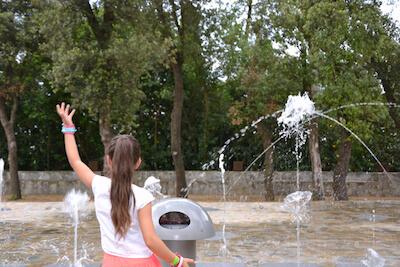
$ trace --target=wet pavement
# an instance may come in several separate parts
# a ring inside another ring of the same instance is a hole
[[[282,210],[281,203],[249,202],[203,202],[199,203],[207,210],[215,225],[216,236],[207,240],[199,241],[197,247],[197,255],[198,267],[221,267],[258,266],[262,267],[323,266],[357,267],[362,265],[360,261],[365,257],[367,248],[372,248],[386,259],[386,266],[400,266],[400,200],[394,200],[361,200],[345,202],[311,202],[310,221],[301,227],[300,236],[300,259],[297,258],[296,228],[289,215]],[[73,256],[73,228],[68,215],[63,213],[63,202],[7,202],[2,206],[10,210],[0,212],[0,266],[42,266],[55,264],[62,265],[68,264]],[[79,257],[87,258],[81,262],[97,267],[102,255],[98,222],[95,217],[92,203],[90,203],[90,212],[82,219],[79,228]],[[222,226],[226,223],[226,235],[228,255],[223,256],[221,252],[222,242]],[[303,263],[298,265],[298,260]]]

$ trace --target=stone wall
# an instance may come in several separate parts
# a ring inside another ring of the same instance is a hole
[[[23,195],[60,194],[64,194],[70,189],[75,188],[85,190],[84,185],[78,181],[76,175],[70,171],[20,171],[19,173]],[[349,174],[347,180],[348,190],[349,196],[400,196],[400,173],[390,173],[387,175],[383,173],[353,172]],[[263,172],[225,172],[226,190],[230,197],[239,198],[249,196],[255,197],[263,195],[264,191],[263,176]],[[191,185],[190,189],[190,194],[209,196],[218,198],[222,196],[222,189],[220,172],[216,171],[186,171],[187,182]],[[146,178],[152,175],[160,179],[164,194],[173,195],[175,191],[174,175],[174,171],[137,171],[138,185],[142,186]],[[274,177],[274,189],[277,196],[283,196],[296,190],[296,172],[275,172]],[[301,190],[311,190],[312,186],[311,172],[300,172],[300,176]],[[332,189],[332,172],[324,172],[323,176],[326,195],[331,195]],[[6,189],[8,182],[8,174],[5,172],[5,183]]]

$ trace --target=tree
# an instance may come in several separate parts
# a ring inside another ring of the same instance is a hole
[[[297,49],[302,76],[303,91],[308,92],[321,108],[337,107],[349,101],[349,94],[352,102],[361,102],[375,99],[379,91],[376,83],[366,68],[367,64],[377,47],[377,42],[381,26],[381,14],[379,10],[379,3],[359,0],[350,2],[342,1],[289,1],[270,2],[271,18],[275,33],[275,39],[284,51],[293,46]],[[320,159],[319,132],[316,119],[310,125],[309,149],[314,181],[314,196],[321,199],[323,195],[321,179],[322,164]],[[351,150],[348,144],[348,136],[340,135],[340,150],[336,171],[341,172],[340,177],[345,180],[349,163]],[[344,112],[339,115],[338,120],[351,121],[361,119],[353,112]],[[337,185],[335,188],[344,188]],[[337,193],[338,196],[346,194]]]
[[[140,88],[140,78],[160,62],[163,55],[163,48],[158,42],[156,35],[150,35],[144,24],[137,25],[132,17],[139,16],[140,11],[134,0],[125,2],[109,0],[91,3],[90,1],[59,1],[43,4],[41,18],[42,30],[48,41],[44,48],[48,50],[53,62],[51,75],[54,87],[59,88],[71,93],[74,105],[87,109],[94,118],[98,119],[100,136],[105,150],[106,150],[114,134],[114,130],[118,128],[122,131],[129,132],[135,126],[136,114],[142,100],[145,96]],[[107,167],[104,163],[104,171],[107,172]]]
[[[399,44],[394,44],[393,50],[389,51],[387,55],[382,57],[380,60],[373,59],[371,63],[372,67],[376,72],[379,79],[384,90],[384,95],[386,99],[387,103],[391,104],[400,105],[399,93],[400,91],[400,81],[398,73],[400,72],[400,48]],[[389,113],[397,129],[400,130],[400,116],[399,109],[395,107],[389,106]]]
[[[307,31],[307,26],[309,15],[314,7],[318,5],[327,5],[330,1],[301,1],[301,2],[290,0],[285,1],[268,1],[268,7],[271,13],[270,18],[273,30],[273,40],[280,46],[283,53],[286,53],[290,47],[296,49],[298,54],[298,65],[301,75],[302,93],[307,92],[311,99],[315,97],[317,85],[316,68],[315,63],[312,59],[312,51],[316,49],[312,41],[312,32]],[[314,190],[313,199],[323,199],[324,192],[323,192],[322,169],[320,155],[319,140],[318,121],[315,117],[309,124],[309,134],[308,147],[310,156],[312,172],[312,177],[314,186]]]
[[[380,90],[376,81],[367,67],[370,59],[377,47],[378,34],[381,27],[379,4],[363,1],[341,2],[328,3],[324,1],[317,2],[308,10],[306,23],[304,28],[312,45],[310,49],[310,58],[316,74],[315,78],[322,89],[315,98],[321,107],[329,108],[336,107],[348,103],[349,99],[353,102],[369,102],[380,98]],[[346,178],[350,163],[352,147],[352,140],[348,132],[343,133],[341,128],[337,148],[337,161],[334,171],[333,183],[334,196],[336,200],[347,200]],[[361,136],[368,137],[371,127],[370,122],[365,120],[365,113],[354,110],[343,110],[335,113],[336,119],[344,125],[351,125],[350,129],[357,130]],[[382,116],[382,111],[368,109],[369,118],[376,118]]]
[[[184,105],[185,85],[185,66],[187,66],[187,60],[191,58],[191,53],[197,50],[197,54],[201,49],[199,50],[200,41],[198,28],[201,20],[201,5],[203,1],[197,1],[181,0],[177,3],[173,0],[167,1],[157,0],[153,2],[155,12],[158,19],[157,23],[154,27],[162,32],[164,38],[172,41],[169,51],[170,52],[169,65],[174,79],[173,102],[173,106],[171,114],[171,150],[176,176],[176,196],[185,196],[187,185],[185,175],[185,166],[182,147],[182,112]]]
[[[381,19],[382,23],[382,27],[380,30],[380,36],[376,52],[373,56],[369,65],[372,71],[376,72],[378,78],[384,90],[384,95],[388,103],[400,105],[400,99],[398,96],[400,93],[400,78],[398,74],[400,70],[400,48],[399,37],[400,37],[399,28],[389,18],[383,17]],[[389,113],[397,129],[400,130],[400,116],[399,109],[395,107],[389,107]]]
[[[288,94],[295,92],[299,89],[296,76],[297,72],[293,65],[293,57],[278,53],[280,52],[273,48],[271,37],[271,29],[267,15],[265,3],[253,4],[253,1],[241,1],[229,11],[224,11],[228,14],[221,24],[222,33],[220,35],[224,44],[225,52],[220,55],[224,73],[227,77],[226,87],[232,86],[233,102],[229,112],[232,124],[243,127],[263,116],[271,114],[283,107]],[[273,201],[275,197],[273,187],[274,157],[274,147],[271,147],[276,131],[276,118],[270,118],[257,124],[257,135],[265,153],[263,163],[265,192],[264,196],[267,201]],[[242,10],[246,10],[247,15],[243,21],[237,20]]]
[[[37,56],[37,40],[38,36],[32,24],[32,17],[34,10],[30,1],[17,0],[19,1],[2,1],[0,4],[0,38],[1,42],[0,49],[1,58],[0,67],[0,121],[6,136],[8,151],[8,161],[10,177],[10,191],[12,199],[21,199],[21,192],[18,174],[18,157],[17,142],[15,134],[15,128],[19,98],[23,92],[36,86],[34,78],[37,73],[37,65],[35,65]]]

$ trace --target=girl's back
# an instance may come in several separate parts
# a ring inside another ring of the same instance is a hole
[[[111,179],[103,176],[96,175],[93,179],[92,184],[92,188],[95,200],[95,205],[96,215],[100,225],[102,247],[105,252],[111,255],[128,258],[144,258],[149,257],[153,254],[150,249],[146,246],[140,227],[138,220],[138,211],[149,203],[154,200],[154,196],[145,189],[132,184],[132,188],[135,200],[135,207],[131,209],[130,214],[132,223],[125,237],[121,237],[117,235],[111,217],[111,203],[110,199]]]

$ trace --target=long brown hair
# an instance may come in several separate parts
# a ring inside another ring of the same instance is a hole
[[[135,197],[132,188],[132,180],[135,169],[135,166],[140,158],[140,144],[132,135],[118,135],[112,139],[107,152],[108,155],[112,161],[111,174],[111,188],[110,193],[111,207],[111,216],[113,224],[117,234],[121,237],[124,237],[127,233],[132,221],[129,210],[135,208]]]

